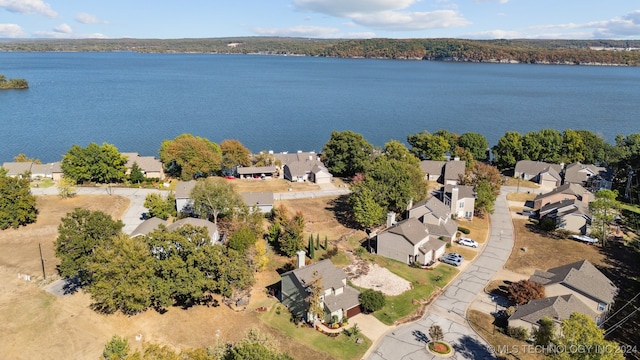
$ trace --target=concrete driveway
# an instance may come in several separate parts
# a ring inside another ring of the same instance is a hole
[[[367,359],[380,360],[403,359],[435,359],[439,357],[428,352],[425,347],[428,336],[429,327],[433,324],[438,324],[444,331],[444,340],[452,345],[455,351],[451,359],[496,359],[495,355],[485,341],[471,328],[466,319],[466,310],[478,294],[483,293],[484,288],[497,272],[503,267],[511,252],[514,234],[506,199],[506,194],[516,189],[503,187],[501,192],[496,201],[494,213],[491,217],[491,225],[489,239],[481,254],[454,279],[444,292],[428,309],[424,317],[419,321],[396,328],[387,332],[383,338],[374,343]]]

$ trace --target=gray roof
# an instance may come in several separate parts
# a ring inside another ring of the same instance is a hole
[[[598,315],[576,296],[570,294],[565,295],[533,300],[526,304],[518,306],[517,310],[509,317],[509,321],[514,320],[522,320],[537,325],[539,320],[546,316],[557,321],[567,319],[575,312],[584,314],[594,319]]]
[[[316,270],[322,279],[323,291],[331,288],[336,289],[345,286],[342,280],[346,280],[346,275],[343,270],[334,266],[330,259],[326,259],[319,262],[308,265],[291,271],[291,272],[303,286],[307,287],[313,279],[313,274]]]
[[[208,231],[210,237],[218,231],[217,225],[207,220],[196,218],[188,217],[176,221],[166,227],[170,231],[176,230],[185,225],[190,225],[198,227],[205,227]]]
[[[276,159],[280,160],[283,166],[290,163],[307,160],[319,160],[318,154],[313,151],[309,152],[303,152],[299,151],[301,152],[291,153],[284,152],[280,153],[275,153],[273,154]]]
[[[360,292],[348,286],[345,286],[342,293],[337,295],[334,294],[326,295],[324,299],[324,303],[331,313],[341,309],[345,311],[350,309],[360,304],[359,298]]]
[[[422,245],[421,246],[419,250],[423,253],[426,253],[433,250],[438,250],[444,247],[446,247],[447,242],[437,239],[431,239]]]
[[[276,172],[276,167],[274,166],[249,166],[247,167],[238,167],[236,171],[237,171],[237,173],[241,175],[256,174],[271,174]]]
[[[542,199],[548,196],[557,194],[559,193],[573,195],[580,199],[581,199],[584,194],[589,192],[585,188],[578,184],[574,184],[568,183],[557,187],[551,191],[543,194],[536,196],[535,200]]]
[[[452,160],[445,163],[444,170],[444,180],[450,180],[459,181],[459,175],[464,175],[466,171],[466,162],[459,160]]]
[[[142,156],[135,152],[127,153],[120,153],[127,158],[126,168],[130,169],[133,165],[134,162],[139,166],[142,171],[147,172],[163,172],[163,165],[161,161],[152,156]]]
[[[430,210],[430,213],[437,217],[441,219],[447,219],[451,217],[450,209],[441,201],[435,197],[431,197],[427,200],[423,206]]]
[[[554,167],[550,167],[540,172],[540,174],[547,173],[557,180],[559,181],[563,179],[562,178],[558,170]]]
[[[295,161],[283,165],[289,169],[289,173],[294,177],[299,176],[303,176],[306,174],[311,172],[314,167],[318,165],[324,167],[324,166],[319,160],[313,159],[314,160],[305,159],[307,160]]]
[[[413,245],[415,245],[419,243],[429,236],[426,226],[417,219],[415,218],[408,218],[385,230],[387,232],[399,235],[403,237],[410,243]]]
[[[591,212],[589,209],[588,205],[577,199],[565,199],[560,201],[548,204],[542,207],[539,211],[540,217],[542,217],[548,214],[554,214],[557,216],[562,216],[570,214],[578,214],[586,216],[591,218]]]
[[[457,187],[458,189],[458,199],[471,198],[475,198],[476,196],[475,190],[473,186],[463,185],[454,185],[448,184],[443,187],[443,191],[445,195],[449,198],[451,198],[452,188]]]
[[[30,172],[31,171],[32,163],[30,162],[4,162],[2,165],[3,168],[7,170],[7,175],[10,176],[15,176],[23,174],[26,172]]]
[[[546,286],[558,283],[594,299],[602,303],[609,304],[613,302],[618,290],[616,286],[603,274],[587,260],[582,260],[577,262],[550,269],[546,271],[536,270],[529,279]]]
[[[255,205],[274,205],[274,199],[273,192],[245,192],[240,194],[244,200],[244,201],[247,206],[252,207]]]
[[[607,169],[603,167],[598,167],[594,165],[590,164],[583,164],[579,162],[566,165],[564,177],[566,181],[564,182],[583,184],[589,177],[597,175],[606,176],[607,172]]]
[[[161,225],[167,225],[166,221],[156,217],[151,218],[144,221],[135,228],[131,234],[131,237],[134,237],[146,235],[155,230]]]
[[[550,168],[553,168],[558,174],[562,170],[562,166],[558,164],[555,164],[538,161],[526,160],[521,160],[516,163],[515,168],[515,172],[521,174],[525,174],[536,175],[542,172],[546,171]]]
[[[444,170],[445,161],[426,160],[422,160],[420,163],[420,167],[423,173],[431,175],[438,174],[438,175],[442,175]]]
[[[191,191],[195,185],[196,184],[196,180],[192,180],[188,181],[178,181],[176,185],[175,196],[176,199],[185,198],[190,198],[190,195]]]

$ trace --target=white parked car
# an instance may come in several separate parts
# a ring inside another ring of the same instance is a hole
[[[589,237],[585,235],[571,235],[572,239],[590,244],[594,244],[599,242],[599,240],[595,238]]]
[[[477,248],[479,244],[475,241],[471,239],[467,238],[462,238],[457,242],[461,245],[467,246],[470,247]]]

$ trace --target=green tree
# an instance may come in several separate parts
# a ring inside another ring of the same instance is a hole
[[[618,215],[620,210],[620,204],[617,200],[618,192],[615,190],[600,189],[595,194],[595,200],[589,203],[589,208],[592,213],[592,225],[600,234],[603,245],[606,245],[606,241],[608,233],[609,226]]]
[[[314,239],[312,235],[310,235],[308,242],[308,255],[310,259],[314,259],[315,255],[315,250]]]
[[[587,315],[579,313],[573,313],[569,318],[562,321],[562,335],[554,341],[558,348],[568,349],[552,356],[554,359],[563,360],[577,359],[610,360],[624,360],[624,355],[616,349],[620,347],[616,342],[604,340],[604,330],[599,328],[593,319]]]
[[[125,337],[114,335],[108,343],[106,344],[102,355],[104,360],[123,360],[127,358],[130,348],[128,341]]]
[[[533,333],[534,341],[535,345],[542,346],[547,346],[553,342],[555,338],[555,324],[554,320],[549,317],[545,316],[540,319],[538,329],[535,329]]]
[[[233,139],[235,140],[223,140],[220,144],[221,151],[222,155],[222,161],[221,165],[225,173],[231,174],[237,166],[250,166],[251,164],[250,156],[251,154],[250,150],[245,147],[240,141]]]
[[[160,160],[164,163],[167,174],[185,181],[201,177],[218,174],[221,170],[222,152],[219,145],[204,138],[194,136],[190,134],[182,134],[171,140],[164,140],[159,151]]]
[[[276,166],[280,167],[282,165],[280,160],[276,159],[274,155],[271,153],[267,151],[264,150],[259,153],[255,155],[254,156],[254,165],[257,166]]]
[[[200,217],[205,218],[212,216],[216,225],[219,216],[229,215],[238,210],[246,206],[243,199],[235,190],[233,184],[223,179],[209,178],[198,180],[190,194],[193,201],[194,210]]]
[[[386,209],[377,202],[378,195],[373,192],[369,187],[365,186],[364,181],[356,184],[351,187],[352,192],[349,196],[349,204],[352,210],[354,218],[359,225],[366,230],[370,230],[374,227],[383,223],[386,215]]]
[[[82,285],[89,283],[91,279],[91,272],[89,271],[88,264],[91,260],[97,248],[111,242],[112,238],[120,233],[124,225],[120,220],[115,221],[108,215],[100,211],[92,211],[80,208],[76,208],[73,212],[69,213],[61,219],[61,223],[58,228],[58,236],[55,242],[55,254],[61,260],[58,269],[61,276],[68,278],[78,278]]]
[[[387,158],[392,159],[410,164],[419,167],[420,165],[420,160],[412,153],[408,150],[404,144],[396,140],[391,140],[384,145],[384,154]]]
[[[296,212],[296,214],[285,222],[283,228],[283,233],[279,240],[279,248],[281,252],[290,257],[296,254],[297,251],[304,249],[303,237],[303,233],[305,221],[302,212]]]
[[[583,150],[584,162],[590,164],[597,164],[610,163],[607,154],[612,152],[611,149],[612,145],[608,144],[602,137],[588,130],[576,130],[581,139],[584,146]]]
[[[94,302],[92,306],[102,312],[109,313],[120,311],[125,314],[130,315],[142,312],[152,305],[152,279],[154,272],[151,255],[145,243],[137,239],[132,239],[127,235],[121,234],[114,237],[109,246],[98,246],[88,263],[87,267],[92,277],[92,282],[87,288]]]
[[[436,160],[440,161],[444,160],[452,145],[447,141],[446,137],[441,135],[431,134],[427,131],[424,131],[419,133],[410,135],[407,138],[408,143],[412,146],[411,151],[413,153],[421,160]]]
[[[127,161],[126,157],[120,154],[115,146],[104,142],[101,146],[95,143],[90,143],[85,149],[77,145],[73,145],[63,156],[61,167],[65,177],[69,177],[79,183],[89,182],[106,183],[122,182],[125,177],[126,169],[125,165]]]
[[[285,353],[280,353],[278,343],[268,336],[260,333],[258,329],[252,328],[245,334],[244,338],[231,346],[226,348],[229,350],[223,359],[226,360],[292,360],[292,358]]]
[[[133,183],[139,183],[144,181],[145,177],[142,171],[142,170],[137,163],[138,162],[134,162],[132,165],[131,170],[129,176],[129,180]]]
[[[358,173],[364,172],[370,164],[373,153],[373,146],[360,134],[348,130],[343,132],[333,131],[328,141],[324,146],[322,152],[322,159],[328,170],[333,174],[340,177],[351,177]]]
[[[562,154],[563,142],[562,136],[560,132],[554,129],[543,129],[538,132],[539,136],[539,142],[541,145],[541,150],[540,155],[538,159],[530,159],[532,160],[536,160],[553,163],[559,163],[561,154]]]
[[[566,163],[572,163],[582,161],[585,159],[584,153],[586,149],[585,145],[579,133],[570,129],[568,129],[563,132],[562,138],[563,140],[562,151],[562,155],[560,160]]]
[[[477,184],[475,188],[476,194],[475,206],[474,206],[476,214],[481,214],[482,212],[486,212],[490,214],[494,214],[494,210],[495,202],[496,198],[491,189],[491,186],[489,182],[484,180]]]
[[[29,181],[25,178],[17,178],[5,176],[0,176],[0,229],[3,230],[11,227],[15,229],[19,227],[32,223],[36,221],[38,212],[36,206],[36,200],[35,196],[31,194],[30,190]]]
[[[501,137],[496,145],[492,149],[494,160],[494,164],[500,169],[504,169],[513,168],[517,161],[524,159],[523,154],[523,138],[521,134],[517,132],[507,132]]]
[[[157,193],[150,193],[145,197],[144,207],[148,209],[149,216],[153,217],[157,217],[161,219],[166,220],[170,217],[177,216],[177,212],[175,202],[175,195],[171,191],[165,200],[161,194]]]
[[[536,161],[541,161],[542,155],[542,145],[540,141],[540,134],[535,131],[532,131],[525,133],[522,139],[523,155],[522,159],[526,159]]]
[[[256,234],[250,226],[243,224],[230,236],[228,244],[230,248],[235,250],[244,255],[248,250],[251,247],[255,244],[258,239],[258,234]]]
[[[462,134],[458,140],[458,146],[468,150],[472,154],[474,159],[480,161],[484,161],[487,157],[487,152],[489,145],[486,137],[478,133],[468,132]]]
[[[437,136],[443,138],[449,145],[449,149],[448,147],[447,152],[451,152],[453,151],[455,147],[459,146],[459,141],[460,135],[457,134],[444,129],[440,129],[433,133],[434,136]]]
[[[368,312],[374,312],[381,309],[386,304],[386,300],[385,296],[382,292],[370,289],[365,289],[360,295],[360,302],[363,308]]]

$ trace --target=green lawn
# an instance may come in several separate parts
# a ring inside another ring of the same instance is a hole
[[[290,337],[316,350],[338,359],[353,360],[362,358],[367,350],[372,344],[371,340],[361,333],[356,336],[349,337],[341,333],[338,337],[333,338],[325,335],[316,330],[306,327],[298,327],[290,321],[291,315],[284,306],[277,304],[269,308],[269,311],[259,314],[259,318],[267,325],[272,327],[280,331]],[[362,342],[359,344],[355,343],[357,338],[361,338]],[[280,307],[280,314],[277,314],[275,309]]]
[[[445,264],[439,264],[434,270],[428,270],[411,267],[401,262],[379,256],[371,256],[378,265],[386,268],[395,274],[411,282],[414,288],[396,296],[386,296],[386,306],[372,314],[384,324],[391,325],[396,321],[410,315],[420,308],[420,304],[414,304],[414,299],[419,301],[428,299],[434,290],[436,286],[442,288],[460,271],[455,268]]]

